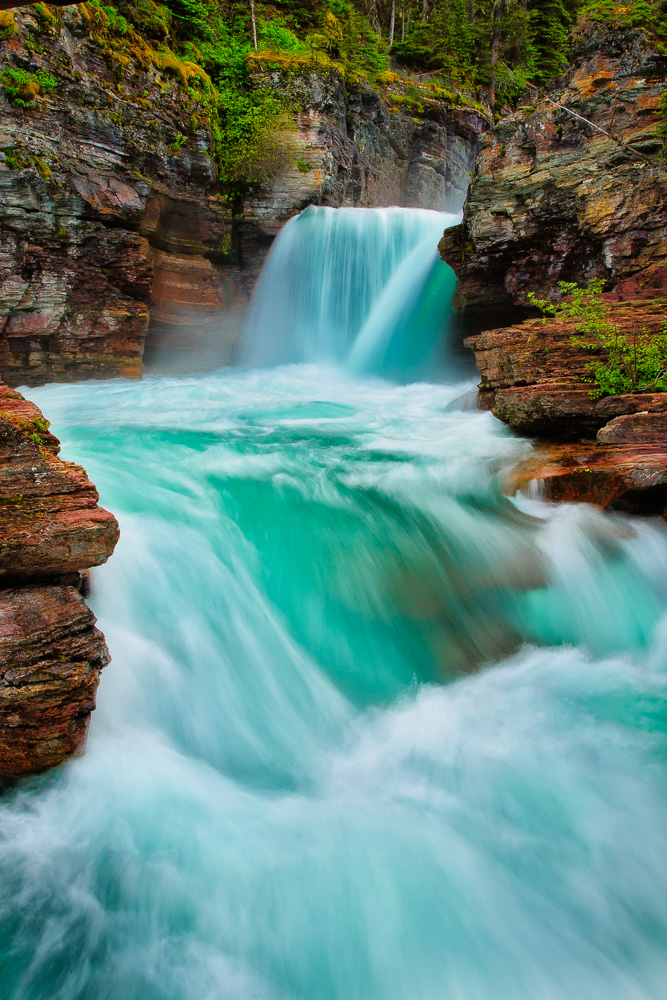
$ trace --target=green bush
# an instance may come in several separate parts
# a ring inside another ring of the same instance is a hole
[[[275,17],[270,19],[260,18],[258,22],[258,46],[260,50],[299,53],[305,51],[305,46],[291,29],[283,21]]]
[[[592,353],[601,354],[606,357],[591,361],[588,368],[594,387],[590,394],[594,400],[606,395],[667,391],[667,322],[659,333],[651,334],[645,329],[629,335],[621,333],[610,317],[610,309],[602,297],[603,279],[593,279],[585,289],[570,282],[559,282],[558,286],[562,297],[558,302],[548,299],[540,299],[530,292],[528,296],[530,303],[541,310],[545,315],[575,322],[577,333],[571,338],[574,345]]]

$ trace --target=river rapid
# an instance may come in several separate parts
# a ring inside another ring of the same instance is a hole
[[[492,417],[469,407],[474,381],[441,372],[437,380],[405,384],[329,360],[300,364],[30,389],[63,443],[62,456],[82,463],[121,525],[121,540],[110,563],[94,571],[92,603],[114,659],[104,672],[85,757],[8,789],[0,800],[0,996],[14,1000],[661,1000],[667,995],[667,716],[667,536],[662,523],[501,495],[500,477],[529,448]]]

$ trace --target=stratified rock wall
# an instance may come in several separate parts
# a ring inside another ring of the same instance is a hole
[[[439,250],[459,276],[458,302],[468,333],[484,332],[465,341],[474,350],[481,377],[479,403],[519,432],[543,439],[534,457],[514,474],[510,489],[529,480],[539,481],[544,495],[555,500],[582,500],[613,508],[653,514],[667,512],[667,446],[664,435],[667,394],[651,393],[591,399],[590,354],[573,342],[575,324],[524,318],[529,314],[529,291],[548,298],[562,279],[584,285],[593,277],[605,280],[609,318],[623,335],[660,335],[667,322],[664,294],[667,289],[667,172],[664,159],[661,102],[666,85],[667,60],[646,32],[585,21],[575,31],[571,68],[558,86],[504,119],[484,137],[462,225],[445,233]],[[563,105],[594,124],[589,124],[555,105]]]
[[[98,494],[81,467],[58,459],[59,445],[38,408],[0,382],[0,776],[15,776],[41,770],[60,762],[83,746],[101,670],[110,659],[103,636],[95,626],[95,618],[79,593],[85,582],[83,571],[107,560],[118,539],[118,525],[113,515],[98,506]]]
[[[211,137],[176,70],[102,45],[91,26],[91,11],[84,5],[56,9],[42,6],[14,11],[17,31],[0,41],[0,61],[4,66],[50,73],[56,85],[24,108],[10,101],[0,87],[0,377],[12,385],[115,376],[140,377],[144,346],[197,350],[200,341],[217,340],[219,361],[232,358],[239,325],[221,318],[242,311],[273,238],[287,219],[310,203],[370,206],[400,204],[442,207],[460,204],[485,120],[476,112],[428,100],[421,111],[392,109],[388,96],[361,85],[348,91],[338,72],[321,70],[285,74],[256,65],[256,85],[289,89],[298,111],[295,131],[288,136],[286,159],[273,181],[252,191],[243,207],[219,197]]]
[[[273,178],[246,196],[242,221],[238,225],[238,249],[243,267],[239,279],[249,295],[272,242],[287,220],[310,204],[358,207],[381,207],[393,205],[451,211],[460,210],[472,175],[480,136],[489,124],[484,116],[470,107],[448,105],[441,101],[424,99],[409,112],[394,105],[390,93],[378,91],[363,83],[348,87],[337,70],[282,71],[257,62],[253,73],[255,85],[286,93],[299,110],[295,119],[295,131],[287,138],[292,150]]]
[[[573,64],[561,85],[505,118],[484,136],[462,226],[446,231],[440,245],[441,254],[459,276],[459,296],[469,318],[488,330],[516,317],[516,307],[526,307],[528,293],[549,294],[560,280],[582,282],[600,276],[621,296],[652,293],[667,286],[667,173],[660,153],[663,143],[660,104],[665,85],[667,61],[646,33],[635,29],[614,29],[590,22],[581,25],[574,37]],[[594,123],[590,125],[552,104],[554,100]],[[598,129],[617,137],[625,147]]]
[[[165,277],[160,250],[189,259],[196,266],[188,272],[187,295],[194,308],[222,307],[232,294],[212,262],[224,244],[231,225],[231,210],[214,195],[215,171],[208,149],[210,136],[204,127],[191,137],[187,151],[173,147],[178,135],[189,134],[188,104],[176,78],[141,64],[116,65],[91,37],[85,6],[64,8],[45,23],[34,7],[14,12],[18,31],[0,43],[3,64],[52,74],[56,87],[24,109],[0,95],[0,375],[9,384],[115,376],[138,377],[155,286],[157,310],[179,294]],[[207,271],[210,286],[201,292],[200,272]]]

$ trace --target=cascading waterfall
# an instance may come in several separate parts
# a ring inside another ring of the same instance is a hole
[[[667,537],[663,523],[501,495],[498,475],[530,449],[487,414],[461,407],[473,382],[396,383],[376,372],[425,359],[433,347],[428,316],[442,305],[433,263],[410,259],[423,232],[389,227],[401,249],[384,249],[383,275],[345,262],[358,302],[344,301],[341,275],[326,289],[320,260],[322,218],[331,244],[358,225],[353,214],[316,211],[289,226],[313,226],[313,249],[304,267],[317,272],[298,303],[299,259],[284,264],[285,285],[275,307],[276,357],[294,362],[309,357],[308,322],[319,363],[28,390],[52,421],[66,457],[83,463],[122,525],[121,542],[110,563],[94,572],[93,604],[114,656],[103,676],[87,754],[63,768],[6,790],[0,803],[0,995],[8,1000],[561,1000],[663,1000],[667,974],[667,874],[663,861],[667,819]],[[264,281],[251,324],[248,356],[268,364],[268,298]],[[358,223],[384,246],[390,210]]]
[[[446,331],[456,279],[453,271],[439,260],[436,247],[443,229],[459,220],[458,216],[427,210],[398,208],[376,209],[338,209],[311,207],[285,225],[269,255],[249,311],[242,356],[247,365],[269,365],[318,361],[349,362],[358,372],[389,372],[404,379],[434,368],[436,350]]]

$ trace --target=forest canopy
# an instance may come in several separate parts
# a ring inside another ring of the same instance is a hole
[[[567,67],[571,30],[578,17],[645,29],[658,36],[659,44],[667,55],[667,0],[631,0],[630,4],[609,0],[274,0],[272,4],[246,0],[123,0],[104,6],[101,0],[88,0],[89,22],[114,44],[149,46],[154,64],[174,69],[212,132],[222,186],[232,190],[262,179],[273,171],[274,136],[286,129],[290,111],[284,96],[256,83],[252,70],[273,65],[290,72],[315,66],[338,69],[350,86],[362,80],[381,87],[399,81],[404,87],[426,81],[440,97],[459,103],[480,103],[495,113],[518,99],[528,85],[543,85]]]

